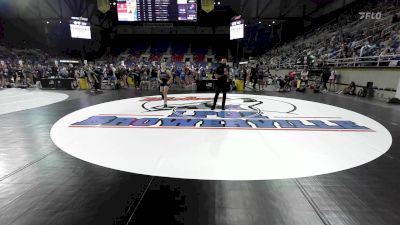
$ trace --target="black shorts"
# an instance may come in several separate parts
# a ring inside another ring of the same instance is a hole
[[[279,83],[280,88],[284,88],[286,84],[286,82],[284,80],[280,80]]]
[[[168,80],[164,79],[160,80],[163,82],[160,83],[160,87],[162,87],[169,86],[167,87],[171,86],[168,84]]]

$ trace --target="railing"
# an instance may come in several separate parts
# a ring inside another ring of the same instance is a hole
[[[382,36],[386,36],[386,35],[391,33],[394,29],[397,25],[398,27],[398,23],[394,24],[393,24],[389,26],[382,30],[381,35]]]
[[[331,59],[323,61],[325,65],[336,67],[400,67],[400,54],[395,55],[383,55],[377,56],[357,57],[349,58]],[[286,69],[295,69],[299,70],[305,67],[305,65],[301,65],[294,63],[289,60],[284,62],[276,62],[270,65],[271,67],[279,69],[279,68]],[[307,65],[308,67],[312,67],[311,65]]]
[[[325,64],[330,65],[328,66],[343,67],[369,67],[373,66],[378,67],[399,67],[398,63],[400,60],[400,54],[398,55],[383,55],[375,56],[357,57],[349,58],[331,59],[326,61]]]

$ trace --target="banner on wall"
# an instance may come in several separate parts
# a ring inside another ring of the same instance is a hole
[[[201,0],[201,4],[202,10],[208,13],[214,10],[214,0]]]

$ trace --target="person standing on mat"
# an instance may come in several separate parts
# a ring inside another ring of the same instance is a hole
[[[217,78],[215,94],[213,105],[211,109],[212,110],[214,110],[216,106],[217,101],[220,93],[222,92],[223,94],[222,106],[222,110],[225,110],[226,93],[228,89],[228,81],[229,71],[226,65],[227,61],[224,57],[221,61],[221,64],[217,67],[215,77]]]
[[[253,89],[256,90],[256,85],[258,81],[258,74],[259,68],[258,63],[255,68],[254,66],[251,70],[251,75],[253,83]]]
[[[166,63],[162,61],[160,70],[158,72],[158,80],[160,84],[160,90],[162,97],[164,101],[164,108],[168,107],[167,106],[167,96],[170,84],[171,86],[173,79],[170,70],[167,70]]]

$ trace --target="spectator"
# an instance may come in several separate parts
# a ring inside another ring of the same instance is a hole
[[[356,87],[355,82],[352,81],[343,91],[343,94],[348,95],[355,95]]]
[[[141,81],[141,77],[143,73],[143,69],[142,71],[137,65],[132,71],[132,73],[135,83],[135,87],[138,89],[140,89]]]
[[[332,69],[331,68],[331,73],[329,79],[329,91],[333,91],[331,89],[333,85],[333,90],[334,92],[336,88],[336,84],[337,74],[336,70]]]
[[[301,82],[304,82],[306,86],[307,84],[308,86],[309,74],[308,67],[304,67],[304,68],[301,72]]]
[[[251,70],[251,78],[253,85],[253,89],[256,89],[256,85],[258,80],[258,71],[259,67],[257,64],[255,68],[254,66]]]
[[[321,75],[321,81],[323,86],[323,90],[322,91],[326,93],[327,92],[328,92],[327,84],[331,75],[331,72],[329,68],[327,67],[325,67],[322,72]]]

